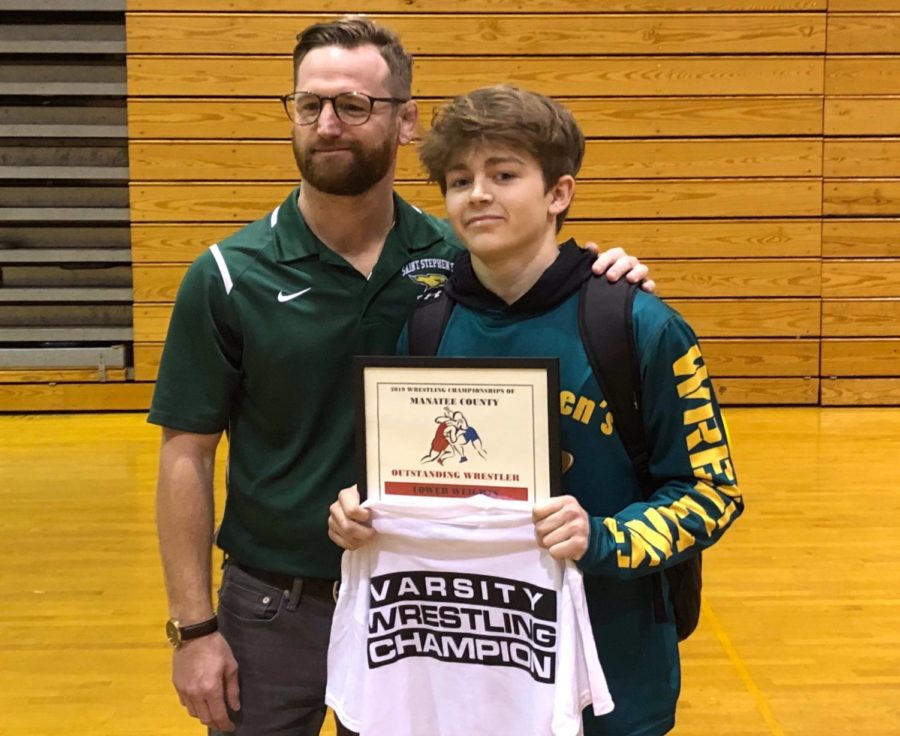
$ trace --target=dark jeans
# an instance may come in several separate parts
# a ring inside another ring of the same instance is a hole
[[[296,580],[290,590],[283,590],[260,580],[232,564],[226,564],[219,593],[218,621],[220,631],[229,644],[238,663],[241,709],[230,714],[236,728],[232,736],[318,736],[326,713],[324,700],[328,643],[335,603],[329,594],[303,595],[302,580]],[[353,736],[338,722],[338,736]],[[210,730],[211,736],[221,736],[218,732]]]

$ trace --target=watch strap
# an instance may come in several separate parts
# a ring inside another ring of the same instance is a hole
[[[186,641],[205,636],[213,633],[218,630],[218,621],[216,616],[205,621],[185,626],[178,625],[180,632],[182,641]]]

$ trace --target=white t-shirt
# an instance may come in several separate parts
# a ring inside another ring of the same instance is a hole
[[[477,497],[455,500],[423,498],[368,502],[377,535],[367,546],[343,555],[341,588],[331,630],[326,699],[344,725],[366,736],[472,736],[479,733],[524,736],[574,736],[581,733],[581,710],[592,703],[596,716],[611,712],[613,705],[597,655],[587,612],[581,573],[572,563],[558,562],[537,545],[530,504]]]

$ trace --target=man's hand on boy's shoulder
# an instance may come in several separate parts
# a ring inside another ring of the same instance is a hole
[[[655,281],[648,279],[649,268],[640,262],[637,257],[628,255],[622,247],[613,247],[599,254],[591,269],[597,276],[605,274],[609,282],[615,282],[624,276],[628,282],[633,283],[641,282],[641,288],[650,293],[655,293],[656,289]],[[598,254],[600,246],[589,240],[584,247]]]
[[[375,533],[369,524],[371,515],[369,509],[361,507],[359,494],[355,485],[340,491],[337,501],[331,505],[328,523],[328,535],[335,544],[347,550],[355,550],[367,543]]]

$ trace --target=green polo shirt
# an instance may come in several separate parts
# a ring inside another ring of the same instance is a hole
[[[188,432],[211,433],[228,430],[230,443],[226,504],[216,543],[238,562],[266,570],[305,576],[339,578],[341,550],[327,538],[328,508],[342,488],[354,484],[354,404],[351,356],[359,354],[393,354],[400,331],[418,293],[447,277],[459,248],[448,225],[395,197],[396,222],[368,280],[314,236],[299,213],[296,190],[269,216],[250,224],[203,254],[189,267],[177,295],[149,416],[150,423]]]

